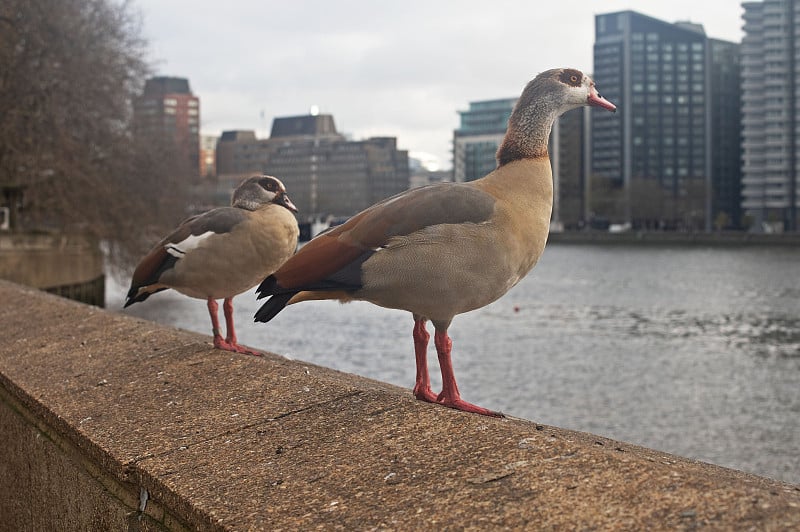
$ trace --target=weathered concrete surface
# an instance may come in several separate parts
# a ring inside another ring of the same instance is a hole
[[[513,419],[489,419],[415,401],[407,390],[268,354],[263,359],[213,350],[209,338],[85,306],[0,281],[0,324],[5,340],[0,349],[0,430],[10,443],[0,446],[0,514],[13,530],[39,530],[56,524],[69,529],[217,529],[221,530],[370,529],[682,529],[781,530],[800,529],[800,487],[676,457],[595,436]],[[142,494],[148,496],[143,512],[138,512]]]

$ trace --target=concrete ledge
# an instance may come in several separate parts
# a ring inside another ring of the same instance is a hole
[[[689,460],[595,436],[513,419],[497,420],[462,413],[415,401],[407,390],[269,354],[260,359],[213,350],[209,337],[188,333],[87,306],[0,281],[0,322],[5,340],[0,347],[0,429],[6,441],[0,448],[0,514],[9,529],[213,530],[346,529],[493,529],[695,529],[779,530],[800,529],[800,487]]]

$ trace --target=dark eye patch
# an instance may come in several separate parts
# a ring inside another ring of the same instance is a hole
[[[266,190],[274,192],[278,191],[278,185],[276,181],[272,179],[267,178],[263,178],[259,180],[259,184]]]
[[[576,87],[580,86],[582,81],[583,75],[580,71],[573,69],[566,69],[560,74],[559,80],[564,83],[571,86]]]

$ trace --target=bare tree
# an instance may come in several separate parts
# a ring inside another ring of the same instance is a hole
[[[664,221],[669,219],[671,214],[668,210],[668,193],[655,178],[637,178],[631,182],[630,188],[631,206],[631,214],[634,226],[638,228],[647,229],[659,228]]]
[[[154,235],[183,216],[181,187],[171,177],[171,157],[153,143],[132,134],[132,102],[148,74],[145,42],[140,36],[140,21],[128,2],[117,3],[113,0],[4,0],[0,6],[0,186],[25,190],[24,219],[29,226],[84,230],[110,242],[116,264],[122,264],[153,241]]]
[[[623,186],[612,179],[599,176],[593,176],[591,184],[590,203],[590,210],[595,217],[613,222],[625,222],[624,207],[625,196]]]

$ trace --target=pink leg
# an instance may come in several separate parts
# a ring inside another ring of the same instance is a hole
[[[232,345],[237,345],[237,340],[236,335],[234,327],[233,316],[233,309],[232,298],[225,298],[224,300],[223,307],[226,324],[227,333],[226,342]]]
[[[214,346],[218,348],[222,348],[221,345],[225,343],[225,342],[221,335],[218,317],[218,305],[215,299],[209,297],[207,300],[207,306],[212,324],[212,331],[214,339]]]
[[[413,333],[416,362],[416,379],[413,393],[417,399],[429,402],[436,402],[437,397],[431,389],[427,361],[427,348],[430,336],[426,329],[426,319],[415,317],[415,323]]]
[[[262,354],[257,352],[246,349],[238,344],[234,326],[233,313],[233,298],[225,298],[223,305],[224,313],[226,321],[226,325],[227,333],[226,342],[230,348],[230,351],[257,356],[262,356]]]
[[[489,410],[467,402],[461,399],[454,375],[451,358],[452,342],[445,329],[444,331],[435,330],[434,341],[438,356],[443,380],[443,388],[436,401],[445,406],[459,410],[488,416],[499,417],[504,417],[502,413]]]
[[[242,347],[237,344],[232,315],[233,309],[231,297],[224,300],[223,307],[228,335],[226,339],[222,338],[218,316],[218,303],[212,298],[208,298],[207,303],[209,313],[212,323],[212,328],[214,339],[214,346],[219,349],[232,352],[248,354],[260,356],[260,354],[253,352]]]

